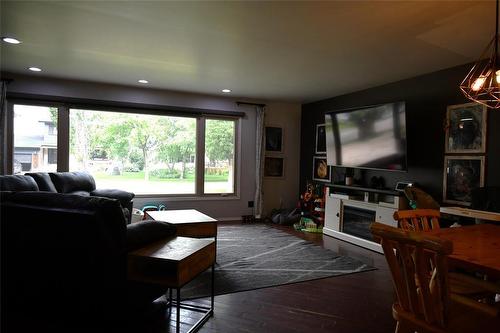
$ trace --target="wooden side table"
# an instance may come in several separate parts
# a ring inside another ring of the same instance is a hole
[[[128,254],[128,280],[158,285],[169,289],[169,307],[176,305],[176,332],[179,332],[180,326],[180,309],[182,308],[204,313],[203,317],[194,324],[188,332],[195,332],[213,315],[214,307],[214,275],[215,253],[215,241],[210,239],[201,239],[182,237],[176,237],[157,242],[140,249],[133,251]],[[210,307],[198,305],[187,305],[181,303],[181,288],[210,267],[211,267],[211,303]],[[172,302],[172,289],[176,290],[176,300]]]
[[[176,210],[150,211],[146,212],[146,218],[150,218],[157,221],[163,221],[175,225],[177,229],[177,235],[180,236],[200,238],[207,237],[217,237],[217,220],[194,209],[187,209],[185,210]]]
[[[152,211],[146,211],[146,218],[154,219],[153,220],[166,222],[172,224],[176,227],[176,235],[179,236],[199,238],[214,237],[216,245],[217,247],[217,220],[194,209],[186,209],[182,210],[174,210]]]

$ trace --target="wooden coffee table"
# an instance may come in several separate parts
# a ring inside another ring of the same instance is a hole
[[[214,275],[215,253],[215,241],[210,239],[200,239],[184,237],[174,237],[169,239],[164,240],[153,243],[143,248],[133,251],[128,254],[128,280],[135,281],[162,286],[169,289],[168,300],[169,306],[176,305],[176,332],[179,332],[180,326],[180,308],[201,312],[205,315],[195,323],[188,332],[194,332],[200,328],[213,314],[214,308]],[[181,288],[210,267],[211,267],[211,306],[207,307],[199,305],[189,305],[181,303]],[[172,302],[172,289],[176,289],[176,300]]]
[[[153,211],[146,211],[146,217],[158,221],[163,221],[175,225],[177,229],[177,235],[180,236],[200,238],[209,237],[217,237],[217,220],[194,209],[188,209],[184,210],[175,210]]]

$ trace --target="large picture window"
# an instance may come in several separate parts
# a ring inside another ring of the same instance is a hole
[[[13,173],[68,171],[82,171],[90,173],[95,179],[97,188],[115,188],[129,191],[138,195],[225,196],[237,193],[237,164],[238,118],[192,113],[186,116],[178,112],[170,114],[159,114],[155,111],[150,114],[127,109],[108,111],[79,108],[72,108],[62,105],[55,107],[17,103],[12,105],[12,163]]]

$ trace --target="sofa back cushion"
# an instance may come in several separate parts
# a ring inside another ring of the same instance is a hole
[[[96,189],[94,178],[90,174],[83,172],[59,172],[55,173],[49,173],[50,177],[58,193],[69,193],[73,192],[82,191],[90,192]]]
[[[26,173],[25,175],[33,178],[37,184],[40,192],[41,191],[52,192],[57,192],[57,191],[48,173],[40,172],[36,173]]]
[[[7,175],[3,176],[0,176],[0,191],[11,191],[15,192],[26,191],[38,191],[39,189],[37,184],[33,178],[28,176],[22,175]]]

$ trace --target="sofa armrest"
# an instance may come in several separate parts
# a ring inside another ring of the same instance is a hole
[[[92,196],[104,197],[118,200],[122,206],[122,207],[127,208],[132,201],[132,200],[135,196],[135,194],[133,193],[121,190],[113,189],[98,189],[91,191],[90,194]]]
[[[143,221],[127,225],[126,241],[126,245],[127,251],[132,251],[138,249],[156,241],[170,237],[175,236],[176,232],[176,227],[173,225],[165,222],[150,220]]]
[[[130,192],[125,191],[116,189],[96,189],[92,191],[91,190],[90,195],[92,196],[109,198],[118,200],[124,209],[124,213],[128,224],[131,222],[131,218],[133,206],[133,200],[132,200],[135,196],[135,194]]]

